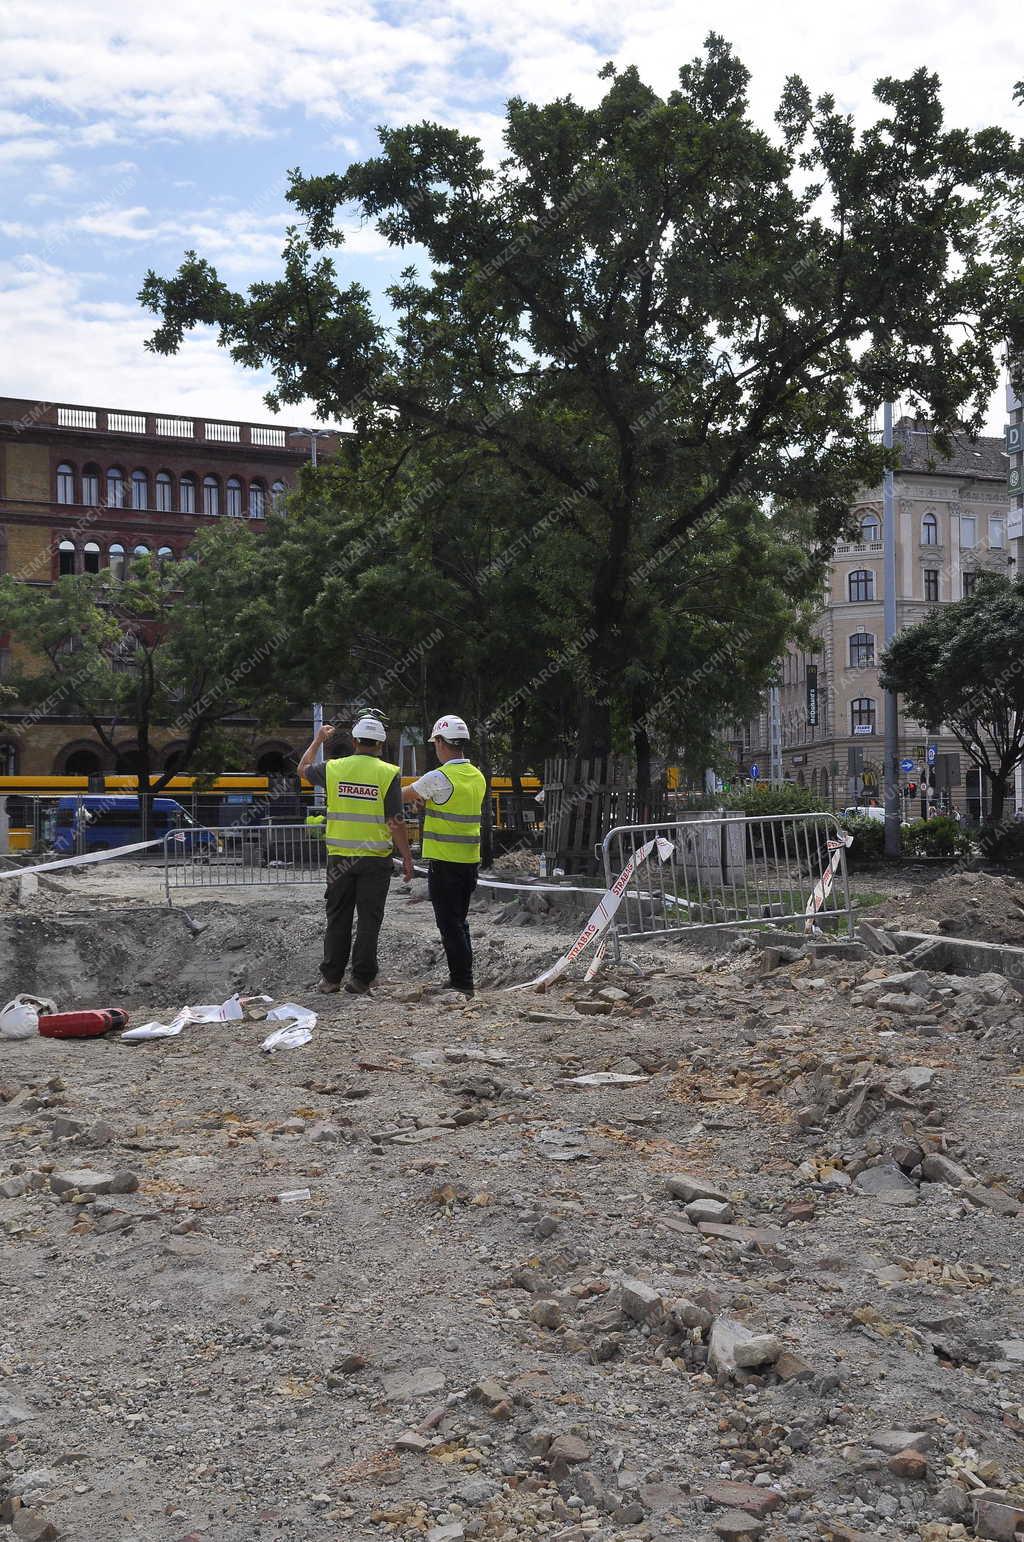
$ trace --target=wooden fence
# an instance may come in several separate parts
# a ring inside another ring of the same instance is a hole
[[[544,849],[549,873],[554,866],[576,873],[591,873],[600,870],[594,851],[608,831],[618,825],[643,823],[665,818],[665,792],[660,786],[652,789],[642,802],[636,791],[634,764],[626,755],[589,759],[575,757],[547,759],[544,770]]]

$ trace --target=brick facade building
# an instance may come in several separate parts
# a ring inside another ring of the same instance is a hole
[[[111,569],[122,574],[134,555],[149,554],[162,563],[181,559],[196,531],[221,518],[245,518],[260,528],[269,508],[295,486],[300,467],[310,456],[310,441],[298,429],[0,397],[0,570],[29,584],[48,585],[61,575]],[[20,732],[14,710],[4,713],[10,731],[0,728],[0,773],[45,774],[132,771],[133,742],[128,725],[113,761],[88,724],[54,713]],[[252,723],[238,722],[239,731],[250,730],[254,770],[289,770],[296,749],[309,739],[308,721],[289,723],[275,739],[259,738]],[[0,674],[18,653],[18,639],[0,638]],[[157,733],[154,740],[163,761],[176,750],[172,737]],[[322,444],[321,456],[337,447],[333,437]]]

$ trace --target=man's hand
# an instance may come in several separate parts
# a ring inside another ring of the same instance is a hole
[[[411,855],[404,855],[402,859],[402,864],[403,876],[406,882],[411,882],[415,875],[414,869],[413,860]]]
[[[320,728],[316,737],[318,743],[324,743],[335,731],[333,724],[324,723]]]

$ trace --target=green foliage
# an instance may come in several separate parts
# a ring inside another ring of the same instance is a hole
[[[195,252],[170,279],[148,274],[140,299],[159,319],[150,347],[173,353],[190,327],[212,324],[237,363],[273,373],[272,405],[311,400],[322,417],[351,419],[357,431],[343,470],[308,479],[294,531],[275,537],[280,566],[257,591],[250,609],[277,613],[284,594],[310,652],[286,643],[279,658],[286,679],[324,679],[332,647],[336,677],[401,679],[406,711],[452,695],[488,720],[527,681],[528,696],[494,721],[492,735],[547,745],[555,735],[587,754],[632,743],[641,761],[660,741],[710,749],[716,715],[749,707],[801,608],[819,595],[822,567],[857,488],[878,482],[887,456],[869,432],[870,408],[896,395],[938,425],[939,445],[955,424],[981,425],[997,378],[995,347],[1024,341],[1020,214],[1014,200],[1024,162],[1020,145],[1000,129],[946,130],[934,75],[878,82],[879,119],[859,135],[831,97],[787,81],[774,141],[749,114],[747,71],[714,33],[701,56],[679,70],[678,87],[662,98],[632,69],[605,71],[606,92],[598,104],[509,102],[503,161],[490,168],[476,139],[428,122],[380,130],[381,155],[336,174],[292,178],[289,198],[306,227],[290,232],[281,277],[235,294]],[[365,289],[339,275],[353,209],[395,247],[423,249],[423,272],[407,267],[378,316]],[[402,665],[411,633],[441,624],[445,642],[427,664]],[[513,550],[512,566],[489,570],[487,562]]]
[[[853,837],[853,844],[847,850],[847,861],[856,864],[870,864],[883,861],[884,855],[884,821],[867,818],[851,817],[842,821],[844,827]]]
[[[10,577],[0,578],[0,628],[16,637],[26,661],[10,678],[14,705],[32,721],[58,715],[85,719],[111,754],[128,731],[137,741],[139,757],[138,791],[160,792],[175,772],[155,773],[152,729],[169,727],[181,743],[176,770],[188,770],[199,761],[204,771],[224,743],[218,725],[241,709],[271,714],[278,700],[265,684],[267,650],[256,650],[235,624],[244,597],[249,600],[252,576],[252,538],[233,529],[212,531],[195,542],[196,559],[163,570],[149,557],[136,560],[123,580],[111,572],[62,578],[46,589],[28,585]],[[12,719],[11,731],[18,733],[22,718]]]
[[[984,826],[976,834],[977,847],[985,860],[994,863],[1013,865],[1024,863],[1024,821],[1007,820],[1000,823]]]
[[[902,829],[902,852],[904,856],[957,857],[970,855],[972,845],[970,837],[953,818],[947,815],[939,815],[928,819],[915,820]]]
[[[739,810],[751,816],[759,816],[827,812],[827,805],[806,789],[789,783],[785,783],[779,786],[761,785],[733,792],[723,797],[728,807]]]
[[[923,724],[946,723],[971,759],[991,777],[993,819],[999,823],[1013,770],[1024,756],[1024,581],[983,573],[972,596],[955,603],[936,607],[920,622],[900,633],[881,658],[880,683],[903,694],[907,711]]]

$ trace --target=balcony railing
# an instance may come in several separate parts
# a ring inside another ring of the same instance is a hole
[[[884,541],[873,541],[837,544],[835,548],[835,555],[840,556],[866,554],[882,554],[884,550]]]

